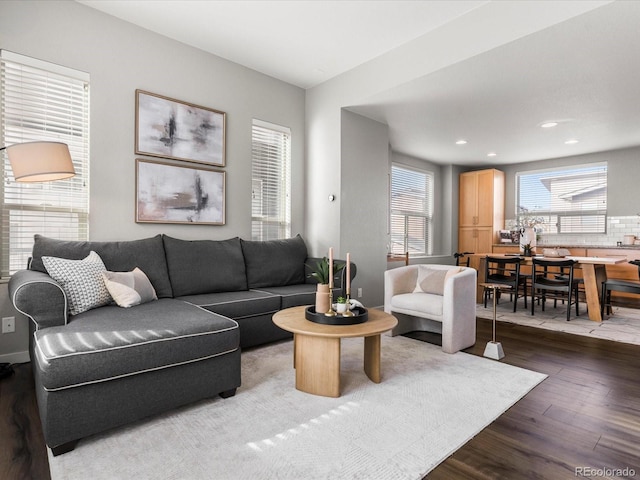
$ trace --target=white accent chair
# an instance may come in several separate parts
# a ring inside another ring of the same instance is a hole
[[[398,324],[391,332],[392,336],[414,331],[428,331],[442,333],[442,350],[447,353],[453,353],[476,344],[476,307],[477,273],[473,268],[444,265],[411,265],[387,270],[384,274],[385,295],[384,311],[398,317]],[[436,270],[457,270],[445,276],[442,294],[415,292],[419,269],[426,268]]]

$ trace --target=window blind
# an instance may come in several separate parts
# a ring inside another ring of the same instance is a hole
[[[573,234],[590,233],[606,233],[607,199],[607,163],[598,163],[589,165],[558,168],[517,173],[516,178],[517,195],[516,218],[519,224],[526,223],[532,219],[537,219],[537,229],[543,233]]]
[[[89,74],[3,50],[0,53],[0,140],[3,146],[32,141],[59,141],[67,144],[74,164],[76,175],[68,179],[53,182],[33,183],[17,183],[14,179],[6,152],[2,152],[2,165],[3,169],[1,239],[2,256],[0,269],[3,277],[25,267],[32,251],[34,233],[60,239],[77,240],[88,240],[89,183]]]
[[[258,120],[254,120],[252,127],[252,240],[268,240],[289,238],[291,234],[291,203],[290,186],[291,156],[290,152],[291,134],[289,128],[276,125]]]
[[[432,253],[433,180],[433,173],[394,164],[392,168],[391,179],[391,214],[390,223],[391,239],[390,252],[396,254],[403,254],[407,252],[411,255],[428,255]]]

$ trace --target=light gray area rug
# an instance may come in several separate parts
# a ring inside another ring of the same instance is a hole
[[[566,322],[566,306],[560,304],[554,309],[549,303],[544,312],[537,306],[533,317],[530,312],[530,308],[525,310],[522,298],[518,302],[517,313],[512,313],[513,304],[504,300],[497,308],[496,315],[498,322],[505,322],[579,335],[631,344],[640,345],[640,309],[636,309],[620,307],[614,307],[611,315],[605,315],[605,319],[601,322],[596,322],[589,319],[585,304],[580,302],[580,315],[576,317],[573,308],[570,321]],[[477,304],[477,314],[478,318],[493,319],[493,308],[491,303],[485,310],[483,304]],[[497,340],[499,341],[501,327],[497,326]]]
[[[235,397],[206,401],[142,422],[81,441],[74,451],[49,459],[53,479],[196,479],[219,480],[270,479],[293,480],[316,479],[420,479],[510,407],[546,377],[542,374],[460,352],[453,355],[443,353],[439,347],[408,338],[382,336],[382,384],[373,384],[362,370],[363,339],[344,339],[342,345],[342,396],[334,399],[305,394],[295,389],[292,362],[292,342],[282,342],[242,353],[242,385]]]

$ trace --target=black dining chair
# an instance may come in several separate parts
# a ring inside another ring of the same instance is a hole
[[[574,267],[577,262],[571,259],[565,260],[554,260],[533,258],[532,263],[531,306],[531,314],[535,315],[535,299],[540,300],[543,312],[545,308],[546,299],[554,299],[554,306],[556,300],[566,300],[567,304],[567,321],[570,321],[571,307],[575,303],[576,315],[579,316],[579,298],[578,293],[579,283],[579,279],[574,278]],[[558,275],[561,270],[563,275]]]
[[[640,295],[640,282],[628,280],[608,279],[602,283],[601,304],[601,316],[604,318],[605,304],[607,308],[607,314],[611,315],[611,292],[613,291],[636,294]],[[633,260],[628,263],[638,266],[639,276],[640,278],[640,260]]]
[[[516,312],[518,298],[523,297],[525,308],[527,308],[527,298],[528,294],[527,287],[527,277],[520,273],[520,267],[524,259],[520,257],[495,257],[487,256],[485,259],[485,283],[490,284],[500,284],[511,288],[503,290],[510,294],[513,304],[513,312]],[[484,307],[487,308],[487,299],[492,288],[484,287]],[[499,290],[494,294],[499,295]]]
[[[466,255],[470,255],[474,253],[472,252],[456,252],[455,254],[454,252],[455,264],[457,266],[459,266],[462,258],[466,256],[466,266],[469,267],[470,259],[471,258]]]

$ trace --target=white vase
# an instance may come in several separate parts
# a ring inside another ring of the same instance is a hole
[[[336,311],[341,314],[346,312],[347,308],[347,304],[345,303],[337,303],[336,306]]]
[[[527,227],[521,229],[520,236],[520,252],[524,252],[524,246],[529,244],[532,250],[536,248],[536,233],[534,227]]]

